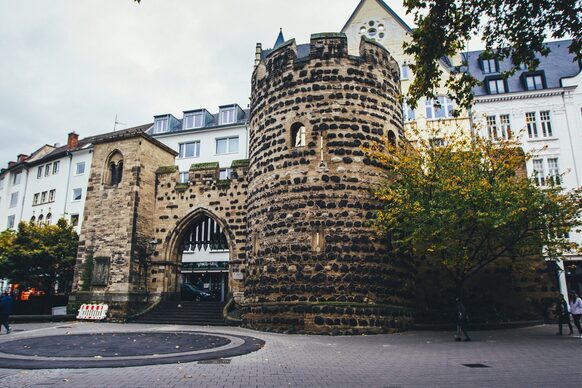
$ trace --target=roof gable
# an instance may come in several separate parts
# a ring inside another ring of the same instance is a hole
[[[361,0],[356,8],[348,19],[341,31],[345,33],[348,27],[354,20],[365,4],[371,2],[375,2],[379,7],[387,12],[406,32],[412,31],[411,27],[390,7],[382,0]]]

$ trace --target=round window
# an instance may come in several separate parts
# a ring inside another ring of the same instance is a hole
[[[384,25],[383,24],[379,24],[378,26],[378,30],[380,31],[384,31],[385,29]]]
[[[377,30],[374,28],[370,28],[368,31],[368,35],[371,37],[373,37],[377,34]]]
[[[360,34],[362,34],[366,33],[367,30],[366,27],[361,27],[360,30]]]
[[[380,33],[379,34],[379,38],[384,38],[385,34],[382,32]]]
[[[369,23],[369,26],[374,26],[375,24],[375,22],[373,21],[369,21],[368,25]]]

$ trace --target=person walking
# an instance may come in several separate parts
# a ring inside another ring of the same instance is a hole
[[[10,314],[12,313],[12,299],[10,295],[5,291],[0,299],[0,332],[2,324],[6,329],[7,334],[11,333],[11,329],[8,322]]]
[[[563,331],[562,329],[564,323],[568,325],[570,331],[569,335],[573,335],[573,329],[572,325],[570,321],[570,315],[569,306],[565,299],[563,294],[560,294],[560,298],[557,301],[556,312],[559,318],[559,331],[556,335],[562,335]]]
[[[578,330],[580,337],[582,337],[582,328],[580,322],[582,315],[582,300],[578,294],[574,291],[571,291],[570,296],[570,312],[572,315],[574,322],[574,324]]]
[[[459,298],[456,298],[457,308],[457,332],[455,337],[455,341],[461,341],[461,333],[463,333],[465,337],[464,341],[472,341],[468,334],[466,329],[468,321],[468,315],[466,311],[465,307]]]

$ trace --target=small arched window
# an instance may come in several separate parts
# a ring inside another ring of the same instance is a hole
[[[48,213],[46,217],[45,223],[46,225],[50,225],[52,220],[52,213]]]
[[[123,156],[119,151],[115,151],[109,158],[107,165],[106,163],[107,168],[105,176],[104,183],[111,186],[115,186],[120,183],[123,175]]]
[[[388,136],[388,140],[392,146],[396,146],[397,142],[397,138],[395,132],[391,130],[389,130],[388,133],[387,138]]]
[[[38,225],[42,226],[44,223],[44,217],[41,213],[41,215],[39,215],[38,220]]]
[[[33,215],[30,220],[30,223],[35,223],[36,221],[36,217]]]
[[[292,148],[300,147],[304,147],[306,144],[306,130],[305,126],[301,123],[297,122],[298,123],[294,123],[291,127],[291,142]]]

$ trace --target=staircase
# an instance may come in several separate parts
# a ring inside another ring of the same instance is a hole
[[[165,301],[159,303],[156,307],[134,320],[136,323],[159,324],[199,325],[220,326],[225,326],[226,324],[223,318],[223,309],[225,304],[222,302],[196,301]]]

